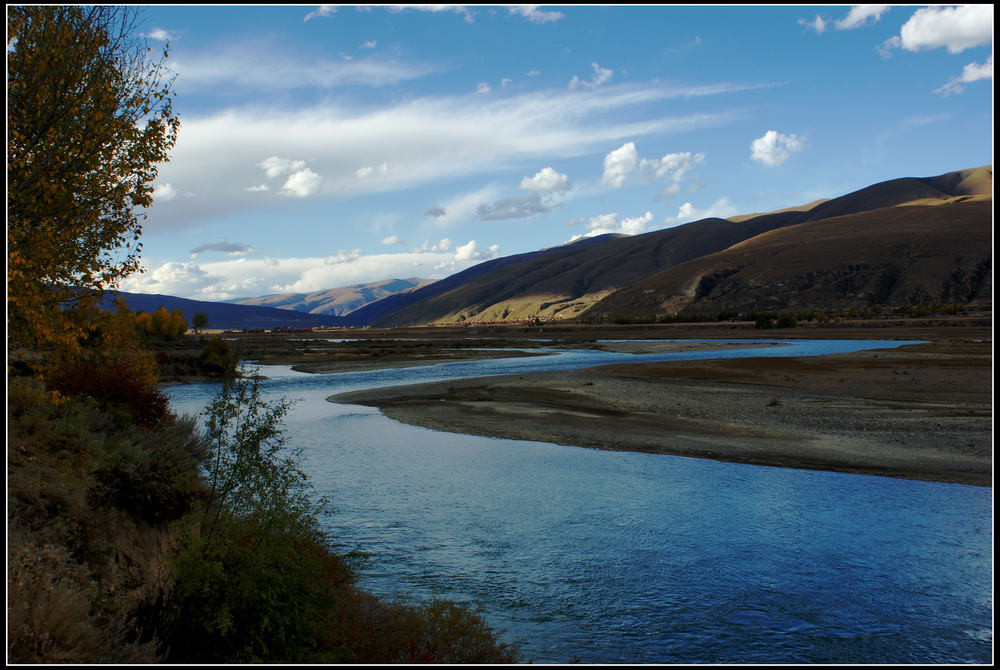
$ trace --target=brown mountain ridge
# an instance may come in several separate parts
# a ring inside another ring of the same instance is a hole
[[[497,265],[497,269],[472,275],[467,281],[440,283],[412,293],[408,302],[378,315],[371,325],[398,326],[540,318],[607,318],[691,311],[703,312],[821,308],[931,302],[991,303],[991,267],[992,169],[991,165],[924,178],[907,177],[882,182],[839,197],[769,213],[724,219],[713,218],[639,235],[570,244],[525,255],[524,260]]]

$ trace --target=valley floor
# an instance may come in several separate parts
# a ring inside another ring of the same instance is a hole
[[[873,339],[912,338],[931,342],[894,349],[805,358],[759,358],[617,365],[566,372],[539,373],[361,391],[332,397],[332,401],[376,406],[396,420],[439,430],[616,450],[630,450],[774,466],[815,469],[992,486],[992,330],[987,326],[851,334]],[[845,338],[847,330],[823,335]],[[806,335],[798,329],[787,338]]]

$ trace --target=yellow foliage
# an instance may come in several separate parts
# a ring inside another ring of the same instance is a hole
[[[145,42],[132,36],[136,15],[134,6],[8,6],[8,336],[13,345],[44,349],[74,347],[88,337],[88,322],[77,315],[90,308],[78,304],[88,292],[115,288],[122,278],[140,269],[141,209],[151,205],[157,163],[166,161],[180,125],[171,108],[170,85],[162,62],[147,61]]]

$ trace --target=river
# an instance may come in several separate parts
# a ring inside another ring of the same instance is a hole
[[[644,355],[572,350],[549,356],[466,362],[348,374],[309,375],[281,366],[263,366],[265,396],[296,401],[286,420],[288,443],[305,449],[305,467],[318,493],[331,497],[335,511],[322,521],[338,552],[365,551],[357,566],[360,587],[381,596],[397,595],[409,601],[437,597],[481,605],[484,618],[521,652],[522,660],[545,663],[990,663],[992,659],[992,488],[849,474],[745,465],[670,456],[619,452],[437,432],[392,421],[373,408],[328,403],[327,396],[361,388],[632,361],[724,357],[809,355],[898,346],[907,342],[802,340],[765,348]],[[176,411],[197,414],[216,393],[218,383],[165,387]]]

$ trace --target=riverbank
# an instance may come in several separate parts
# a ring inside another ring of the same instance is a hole
[[[331,397],[330,401],[375,406],[396,420],[438,430],[618,450],[630,450],[774,466],[817,469],[987,486],[992,485],[992,330],[975,328],[924,332],[930,343],[887,350],[804,358],[757,358],[679,362],[624,364],[566,372],[536,373],[360,391]]]

